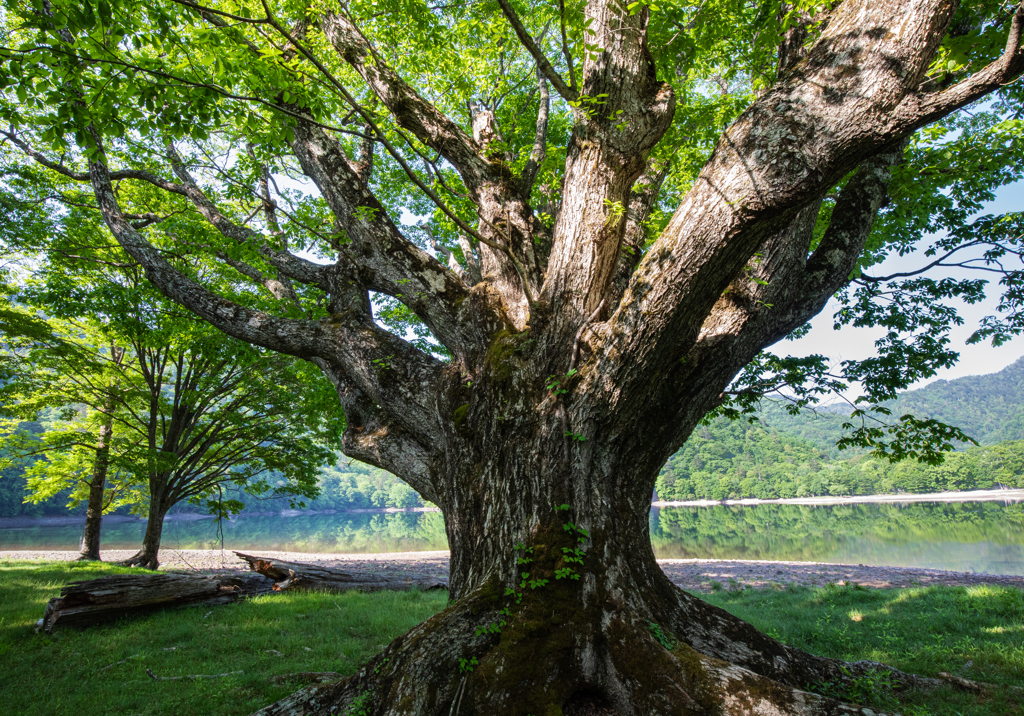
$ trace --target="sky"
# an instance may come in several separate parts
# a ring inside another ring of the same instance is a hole
[[[994,314],[998,296],[990,296],[983,302],[970,307],[958,302],[966,324],[951,331],[951,348],[960,352],[961,360],[952,368],[940,370],[936,377],[912,385],[910,389],[916,389],[940,379],[949,380],[966,376],[998,372],[1024,355],[1024,336],[1017,337],[996,348],[987,342],[967,346],[964,341],[974,332],[982,316]],[[799,356],[813,354],[825,355],[837,363],[842,360],[860,360],[875,355],[874,341],[883,334],[883,329],[843,327],[840,331],[833,330],[833,316],[839,304],[833,299],[811,323],[812,329],[804,338],[792,341],[780,341],[771,350],[777,354]],[[986,205],[980,215],[1024,210],[1024,180],[1001,188],[996,194],[996,199]],[[870,271],[874,276],[917,268],[934,259],[926,259],[919,254],[892,258]]]

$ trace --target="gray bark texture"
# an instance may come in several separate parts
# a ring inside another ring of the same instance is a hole
[[[99,431],[92,473],[89,483],[89,496],[87,506],[86,519],[80,549],[80,560],[100,560],[100,542],[102,518],[104,507],[104,493],[109,463],[110,442],[113,432],[113,416],[108,414],[101,426]]]
[[[846,0],[834,7],[820,36],[807,46],[796,30],[784,40],[780,78],[729,127],[661,235],[644,253],[643,219],[656,199],[664,168],[648,160],[674,118],[675,91],[657,78],[646,44],[648,9],[609,0],[590,0],[585,7],[593,51],[563,80],[505,0],[501,10],[535,60],[544,101],[536,135],[544,136],[548,86],[564,98],[604,97],[598,110],[577,113],[551,230],[535,218],[530,188],[545,149],[540,140],[524,173],[517,176],[496,146],[500,133],[487,109],[477,108],[470,128],[451,121],[388,66],[345,12],[328,10],[316,20],[329,51],[358,74],[398,126],[457,170],[480,221],[463,227],[477,252],[459,273],[413,244],[372,191],[367,160],[355,162],[313,116],[298,121],[291,149],[347,238],[332,265],[319,266],[277,249],[221,214],[171,155],[178,183],[108,166],[102,152],[91,155],[88,177],[110,230],[161,291],[232,336],[313,362],[334,382],[346,417],[345,454],[393,472],[443,510],[451,552],[450,607],[400,638],[355,674],[337,683],[313,686],[259,712],[272,715],[345,713],[355,702],[368,714],[836,714],[869,712],[807,692],[812,683],[844,684],[874,670],[888,671],[899,689],[930,683],[876,664],[845,664],[792,649],[673,586],[656,565],[648,533],[648,506],[659,469],[756,354],[811,319],[850,275],[885,196],[890,173],[911,133],[1017,78],[1024,64],[1019,45],[1024,8],[1016,9],[1006,51],[997,61],[942,91],[925,93],[922,81],[956,8],[955,0]],[[328,318],[285,317],[229,301],[177,269],[125,218],[112,180],[141,180],[186,198],[222,235],[254,246],[281,277],[325,293]],[[444,363],[377,325],[371,316],[370,291],[395,297],[420,318],[452,357]],[[828,227],[815,245],[812,235],[821,199],[845,178]]]
[[[394,591],[447,589],[447,583],[412,573],[396,577],[367,574],[359,574],[313,565],[244,554],[236,551],[236,555],[248,563],[252,571],[272,579],[274,591],[318,591],[339,592],[352,590],[365,592],[389,590]]]

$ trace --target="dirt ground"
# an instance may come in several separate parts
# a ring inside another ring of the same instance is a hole
[[[792,583],[811,586],[848,582],[876,588],[899,588],[915,586],[997,584],[1024,589],[1024,576],[1003,576],[907,568],[844,564],[731,560],[693,560],[669,559],[658,562],[673,582],[689,591],[710,592],[714,582],[729,590],[744,587],[759,588]],[[448,552],[414,552],[371,555],[361,554],[324,554],[273,552],[260,552],[261,556],[297,562],[307,562],[348,571],[393,575],[411,573],[441,581],[448,580]],[[208,550],[161,550],[161,570],[211,573],[246,570],[246,564],[229,551]],[[0,551],[0,560],[34,559],[69,560],[77,558],[78,552]],[[111,562],[129,557],[133,551],[105,551],[102,558]]]

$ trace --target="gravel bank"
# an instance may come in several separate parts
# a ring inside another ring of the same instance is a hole
[[[1024,589],[1024,576],[1002,576],[921,569],[821,563],[731,560],[691,560],[669,559],[658,562],[673,583],[689,591],[709,592],[714,581],[730,589],[733,585],[757,588],[793,583],[810,586],[822,586],[829,583],[849,582],[875,588],[899,588],[916,586],[996,584]],[[416,572],[433,579],[447,580],[449,552],[443,551],[375,554],[327,554],[280,552],[259,552],[259,556],[268,556],[288,561],[305,562],[356,572],[401,576],[402,572]],[[230,551],[208,550],[161,550],[161,570],[211,573],[245,571],[248,566]],[[72,560],[78,558],[78,552],[30,551],[0,551],[0,560]],[[111,561],[126,559],[135,553],[130,550],[103,551],[104,560]]]

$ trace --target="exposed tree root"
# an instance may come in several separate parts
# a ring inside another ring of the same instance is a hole
[[[783,646],[763,635],[754,646],[737,644],[725,649],[730,632],[747,639],[752,628],[741,621],[712,612],[701,612],[683,596],[678,603],[709,623],[688,625],[701,641],[750,662],[767,663],[786,680],[765,676],[737,663],[699,652],[683,639],[683,629],[665,629],[648,614],[608,598],[581,605],[581,584],[556,583],[514,602],[493,581],[396,640],[351,677],[334,683],[311,685],[256,713],[260,716],[314,716],[345,713],[432,716],[563,714],[567,716],[635,716],[656,713],[668,716],[723,715],[820,716],[846,714],[877,716],[879,711],[809,692],[805,687],[822,680],[812,678],[802,684],[792,683],[809,676],[839,677],[830,683],[841,694],[844,683],[880,667],[899,676],[892,683],[919,687],[943,682],[921,679],[870,663],[849,664],[817,657]],[[717,626],[728,630],[713,642],[706,637]],[[753,649],[766,644],[770,650],[759,659]]]
[[[138,553],[124,560],[117,562],[120,566],[131,567],[140,567],[151,570],[157,570],[159,566],[159,562],[156,554],[148,555],[143,551],[140,550]]]

